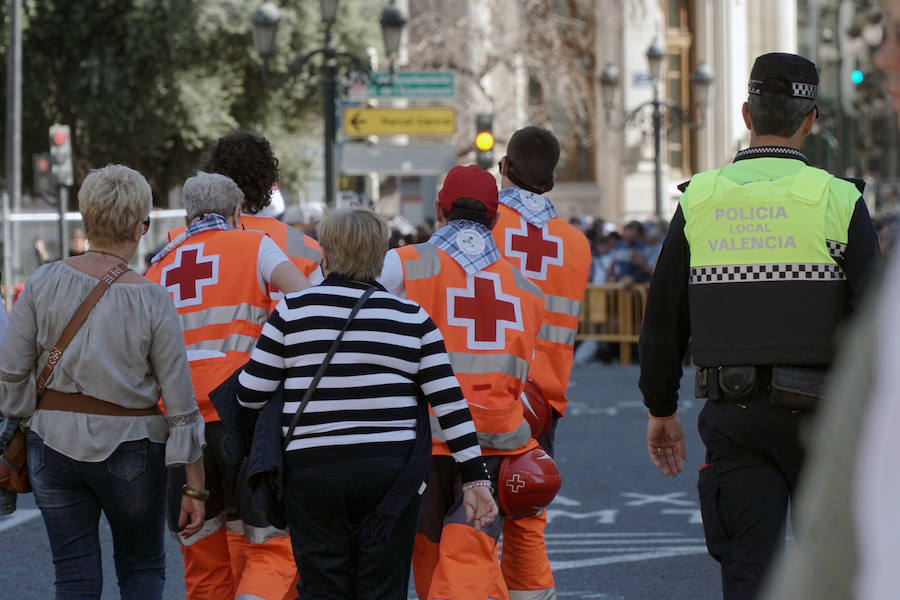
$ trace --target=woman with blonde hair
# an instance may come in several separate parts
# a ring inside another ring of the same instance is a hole
[[[28,279],[10,317],[9,328],[0,348],[0,414],[28,418],[27,455],[30,483],[46,526],[55,568],[56,598],[100,598],[102,581],[98,527],[101,510],[105,515],[112,531],[115,565],[122,599],[162,599],[165,570],[164,531],[167,466],[186,465],[188,485],[184,486],[179,519],[185,535],[195,532],[204,522],[203,426],[192,387],[179,320],[166,290],[126,268],[150,224],[151,190],[143,175],[123,165],[111,165],[91,172],[83,182],[77,198],[90,248],[85,254],[44,265]],[[68,326],[83,300],[108,285],[78,329]],[[165,417],[157,406],[161,394],[165,402]],[[62,332],[76,332],[66,346]]]

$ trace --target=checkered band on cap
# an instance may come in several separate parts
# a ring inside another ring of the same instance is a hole
[[[831,281],[846,280],[846,275],[840,266],[828,264],[811,264],[796,263],[790,264],[732,265],[692,267],[690,273],[690,284],[788,281]]]
[[[792,91],[791,96],[796,97],[812,99],[817,99],[817,94],[818,86],[814,84],[795,82],[790,82]],[[748,86],[748,93],[759,95],[763,90],[763,86],[764,82],[759,80],[750,80]]]

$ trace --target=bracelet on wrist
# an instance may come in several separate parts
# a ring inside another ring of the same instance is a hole
[[[186,484],[182,486],[182,495],[199,500],[204,502],[208,501],[210,495],[209,491],[205,489],[201,490],[198,490]]]
[[[462,484],[462,489],[464,492],[473,489],[477,487],[486,487],[492,491],[492,486],[490,480],[477,480]]]

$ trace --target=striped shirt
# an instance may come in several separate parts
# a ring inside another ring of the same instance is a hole
[[[379,285],[348,327],[333,358],[299,420],[287,448],[287,463],[298,468],[378,456],[408,457],[415,439],[418,387],[436,415],[454,459],[460,464],[463,482],[488,478],[468,406],[453,372],[441,333],[426,312],[417,303],[392,296]],[[265,326],[248,363],[239,375],[239,403],[246,408],[261,409],[283,380],[286,400],[282,417],[283,435],[287,435],[290,421],[330,346],[368,284],[330,275],[321,285],[287,295],[277,306]]]

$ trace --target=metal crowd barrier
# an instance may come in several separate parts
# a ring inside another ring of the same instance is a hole
[[[620,364],[628,364],[632,362],[633,349],[632,345],[637,343],[649,289],[649,283],[635,284],[613,284],[589,285],[585,293],[576,340],[588,340],[618,343],[620,347]]]

